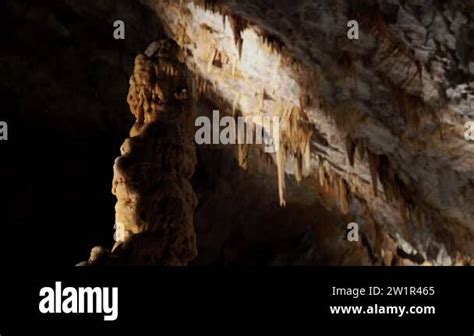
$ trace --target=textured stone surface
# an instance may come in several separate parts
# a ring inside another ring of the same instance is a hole
[[[472,60],[472,4],[468,2],[406,1],[317,1],[159,1],[143,1],[154,9],[170,35],[186,50],[188,66],[224,101],[235,106],[245,115],[252,115],[260,106],[263,114],[282,115],[281,111],[295,107],[305,111],[314,131],[311,150],[311,175],[320,182],[322,191],[337,199],[340,210],[361,224],[368,241],[368,247],[380,261],[400,249],[409,251],[405,256],[421,255],[417,262],[428,261],[433,264],[452,264],[456,258],[474,255],[474,233],[473,183],[474,145],[463,138],[465,122],[472,116],[472,75],[470,67]],[[351,19],[359,20],[361,32],[359,40],[350,41],[346,38],[347,22]],[[225,61],[216,66],[213,61],[216,53]],[[292,174],[294,170],[287,166],[287,173]]]
[[[186,66],[178,61],[179,47],[172,40],[160,40],[146,50],[148,55],[140,54],[136,57],[133,75],[130,80],[130,88],[127,100],[136,121],[130,132],[130,136],[121,147],[121,155],[114,164],[113,194],[117,197],[116,209],[116,245],[108,257],[109,263],[117,264],[176,266],[183,266],[196,257],[197,253],[196,240],[193,221],[197,200],[189,180],[194,172],[196,161],[195,149],[193,141],[193,129],[194,111],[191,107]]]

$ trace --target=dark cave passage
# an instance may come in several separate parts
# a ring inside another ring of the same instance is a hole
[[[81,139],[67,138],[58,130],[30,125],[11,123],[14,139],[9,144],[8,153],[2,157],[2,162],[10,162],[9,169],[2,173],[2,190],[6,206],[3,215],[6,220],[4,235],[11,238],[16,237],[21,245],[31,248],[21,248],[16,253],[20,255],[22,260],[35,264],[68,266],[80,261],[82,256],[89,251],[91,245],[99,241],[105,245],[113,244],[114,200],[110,192],[112,173],[111,165],[117,154],[117,140],[115,134],[93,134]]]
[[[45,1],[40,4],[33,1],[2,1],[2,44],[0,48],[1,75],[0,94],[5,105],[0,118],[9,123],[9,142],[0,143],[2,152],[1,163],[2,190],[4,210],[2,214],[3,239],[20,241],[24,247],[15,252],[27,263],[50,265],[72,266],[81,260],[94,244],[113,245],[114,223],[114,198],[111,194],[112,166],[131,119],[127,111],[126,96],[129,72],[137,49],[147,45],[149,37],[137,30],[129,29],[129,41],[116,41],[109,38],[109,23],[113,16],[105,21],[100,13],[111,8],[106,4],[96,2],[92,7],[56,1]],[[159,36],[160,29],[147,10],[142,10],[136,19],[150,35]],[[117,16],[140,7],[133,1],[122,1],[115,6]],[[8,244],[0,244],[5,256],[11,253]]]

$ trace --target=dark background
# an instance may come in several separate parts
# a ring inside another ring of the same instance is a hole
[[[88,258],[91,247],[101,244],[108,247],[113,245],[115,199],[111,193],[113,160],[119,155],[119,148],[133,122],[126,101],[128,82],[135,55],[144,49],[150,41],[161,36],[161,31],[152,13],[140,8],[141,17],[133,17],[128,13],[137,12],[138,1],[129,0],[111,1],[41,1],[7,0],[0,3],[0,120],[8,122],[9,142],[0,142],[0,172],[2,207],[0,214],[0,252],[8,263],[19,265],[38,264],[70,267]],[[126,22],[126,41],[113,40],[113,22],[119,18]]]
[[[48,269],[46,273],[39,268],[32,267],[29,271],[30,278],[23,278],[10,286],[11,290],[7,294],[3,285],[0,291],[4,300],[0,304],[0,308],[7,308],[1,315],[6,318],[0,324],[2,335],[21,335],[30,334],[33,325],[35,333],[45,334],[118,335],[141,335],[177,333],[207,334],[211,333],[224,334],[229,330],[244,335],[257,332],[264,334],[272,333],[294,335],[307,334],[326,335],[472,335],[474,329],[472,318],[474,293],[471,287],[473,269],[465,267],[453,268],[434,267],[430,268],[345,267],[341,268],[279,268],[250,270],[199,268],[137,268],[121,269],[79,268],[63,271]],[[38,312],[38,291],[45,286],[52,287],[60,278],[63,286],[98,286],[119,287],[119,319],[114,322],[104,322],[102,315],[71,315],[57,314],[43,315]],[[392,315],[330,315],[329,305],[376,305],[436,306],[436,315],[406,315],[402,318]],[[332,286],[348,288],[367,288],[371,286],[435,286],[435,296],[388,296],[382,297],[366,296],[355,299],[340,296],[334,297],[330,295]]]

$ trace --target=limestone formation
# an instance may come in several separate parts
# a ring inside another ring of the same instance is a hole
[[[470,2],[456,1],[445,3],[434,1],[323,1],[269,2],[262,0],[222,1],[186,0],[176,4],[171,1],[142,0],[157,13],[170,35],[180,41],[180,46],[187,51],[186,63],[212,93],[212,98],[218,97],[245,117],[256,112],[282,116],[282,150],[273,158],[277,169],[280,205],[291,203],[285,192],[285,184],[291,176],[303,183],[318,181],[319,194],[330,205],[337,204],[342,215],[356,217],[373,224],[366,247],[375,260],[400,264],[392,260],[402,245],[409,245],[417,252],[416,265],[427,261],[435,265],[440,264],[438,254],[445,250],[451,259],[469,260],[474,254],[473,170],[474,157],[471,145],[462,139],[464,123],[472,117],[473,96],[472,42],[468,35],[474,31]],[[355,19],[361,24],[359,40],[346,40],[347,21]],[[239,160],[245,169],[252,164],[248,149],[242,145],[239,149]],[[219,66],[213,65],[217,49],[219,54]],[[268,97],[261,102],[261,91]]]
[[[121,148],[121,156],[115,161],[112,193],[116,196],[116,243],[108,261],[113,264],[180,266],[185,265],[197,256],[196,239],[193,224],[194,209],[198,203],[192,187],[189,181],[195,169],[196,161],[193,132],[194,113],[191,102],[191,91],[186,67],[178,61],[179,48],[172,40],[162,40],[152,44],[147,50],[148,55],[139,54],[136,58],[127,101],[136,120],[130,132],[130,138],[126,139]]]

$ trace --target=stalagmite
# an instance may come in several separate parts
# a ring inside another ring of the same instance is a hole
[[[196,163],[196,156],[193,138],[193,128],[194,112],[188,96],[188,77],[185,65],[178,62],[179,46],[170,40],[163,40],[158,42],[155,52],[150,57],[141,54],[136,57],[128,98],[130,108],[136,119],[129,138],[121,148],[122,156],[117,159],[114,166],[113,193],[117,198],[116,211],[116,244],[109,258],[109,264],[140,265],[163,265],[176,266],[185,265],[197,256],[196,240],[193,223],[193,216],[197,200],[189,180],[193,174]]]

